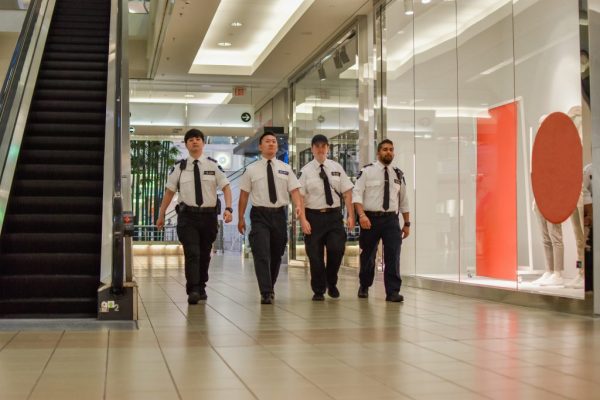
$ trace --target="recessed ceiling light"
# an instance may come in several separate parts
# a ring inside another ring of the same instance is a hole
[[[235,21],[231,23],[231,26],[236,27],[241,27],[243,24],[242,23],[238,21]]]
[[[184,97],[187,98],[193,98],[196,96],[192,94],[185,94]]]
[[[229,42],[219,42],[218,45],[222,47],[230,47],[232,44]]]

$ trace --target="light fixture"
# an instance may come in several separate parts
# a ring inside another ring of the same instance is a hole
[[[346,51],[345,45],[340,48],[339,55],[340,59],[343,64],[350,62],[350,59]]]
[[[431,0],[421,0],[422,5],[423,4],[427,4],[431,2]]]
[[[404,14],[407,15],[414,15],[413,2],[412,0],[404,0]]]
[[[231,23],[231,26],[236,27],[241,27],[243,24],[242,23],[238,21],[235,21]]]
[[[342,69],[344,63],[342,62],[338,49],[333,55],[333,60],[334,64],[337,69]]]
[[[232,44],[229,42],[219,42],[218,45],[222,47],[230,47]]]
[[[326,76],[323,65],[319,65],[318,70],[319,79],[322,81],[326,80]]]
[[[193,98],[196,96],[193,94],[185,94],[184,97],[187,98]]]

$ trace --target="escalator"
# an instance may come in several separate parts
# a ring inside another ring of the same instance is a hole
[[[106,117],[107,111],[107,75],[111,0],[56,0],[28,113],[0,236],[0,317],[95,317],[97,313],[98,289],[100,285]]]

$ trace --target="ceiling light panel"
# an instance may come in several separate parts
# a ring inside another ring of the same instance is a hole
[[[236,75],[252,75],[269,54],[315,0],[221,0],[218,8],[188,73],[203,74]],[[252,15],[252,20],[244,20],[243,26],[232,26],[232,21],[241,21],[245,15]],[[224,42],[231,42],[231,47],[223,48],[217,44]]]
[[[215,105],[220,104],[227,104],[232,98],[232,93],[220,93],[216,92],[212,93],[202,92],[189,93],[173,92],[157,92],[138,90],[130,96],[130,103],[150,103],[173,104],[211,104]]]

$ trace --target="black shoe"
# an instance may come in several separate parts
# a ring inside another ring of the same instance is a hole
[[[325,299],[324,295],[320,293],[315,293],[312,298],[312,301],[324,301]]]
[[[187,302],[191,305],[197,304],[201,297],[200,293],[194,291],[189,293]]]
[[[334,285],[332,285],[328,287],[328,295],[333,298],[338,298],[340,297],[340,293],[336,286]]]
[[[391,302],[403,302],[404,299],[402,295],[398,293],[394,293],[386,296],[386,301]]]
[[[205,290],[203,289],[202,289],[199,294],[199,300],[207,300],[207,294]]]
[[[272,304],[273,302],[270,291],[261,295],[261,304]]]
[[[358,292],[358,297],[361,298],[368,298],[368,287],[366,287],[360,286]]]

